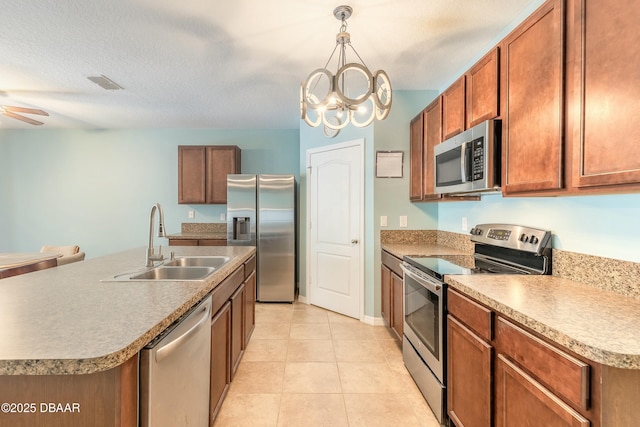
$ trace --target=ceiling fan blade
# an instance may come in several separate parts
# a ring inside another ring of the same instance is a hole
[[[39,121],[13,113],[9,111],[6,111],[2,113],[2,114],[27,123],[34,125],[41,125],[44,123]]]
[[[45,116],[49,116],[49,114],[43,110],[37,109],[28,108],[12,106],[3,106],[3,109],[8,112],[24,113],[31,114],[41,115]]]

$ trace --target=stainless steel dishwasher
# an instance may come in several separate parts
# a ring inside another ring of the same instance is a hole
[[[212,299],[210,295],[202,302],[171,326],[142,350],[140,358],[140,426],[167,427],[185,426],[196,427],[209,425],[210,356],[211,352],[211,319]]]

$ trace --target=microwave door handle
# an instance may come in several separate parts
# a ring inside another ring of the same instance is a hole
[[[460,165],[461,173],[461,182],[463,183],[467,182],[467,176],[466,172],[467,168],[466,161],[467,156],[466,155],[466,150],[467,142],[463,142],[461,145]]]

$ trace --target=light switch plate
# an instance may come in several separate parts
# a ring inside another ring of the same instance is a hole
[[[220,214],[220,219],[221,221],[225,221],[226,220],[225,218],[225,214],[223,213]]]
[[[188,213],[188,218],[192,219],[195,218],[195,211],[193,210],[189,210]]]
[[[388,225],[388,223],[387,216],[380,216],[380,226],[384,227]]]
[[[407,216],[400,216],[399,219],[399,226],[402,227],[407,227]]]
[[[467,217],[462,217],[461,225],[461,229],[464,231],[467,231],[468,226],[467,221]]]

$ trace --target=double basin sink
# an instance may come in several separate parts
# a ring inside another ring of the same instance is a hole
[[[143,271],[122,273],[102,281],[202,281],[206,279],[221,267],[231,260],[231,257],[223,256],[181,256],[164,261],[161,265],[149,268]]]

